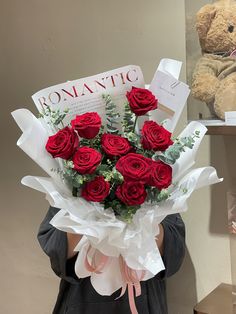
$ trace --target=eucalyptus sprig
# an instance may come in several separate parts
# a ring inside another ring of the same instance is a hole
[[[119,129],[118,131],[117,125],[119,124],[119,120],[120,116],[119,112],[117,112],[117,108],[110,95],[108,94],[103,94],[102,97],[105,102],[106,121],[107,128],[107,132],[111,134],[119,134]]]
[[[140,205],[132,206],[128,206],[124,204],[123,204],[117,199],[113,199],[115,200],[106,201],[104,204],[104,209],[111,208],[114,210],[115,215],[118,215],[121,220],[123,220],[128,223],[131,223],[134,215],[141,206]]]
[[[64,160],[64,169],[62,175],[63,179],[71,186],[73,196],[79,196],[79,189],[87,182],[91,180],[95,177],[95,173],[94,175],[85,174],[85,175],[80,174],[75,170],[73,169],[74,165],[73,166],[73,161],[68,161]]]
[[[141,149],[142,147],[140,141],[140,136],[136,134],[131,131],[132,132],[126,132],[124,133],[124,137],[128,139],[127,140],[136,148],[140,148]]]
[[[124,114],[123,121],[121,123],[125,134],[126,132],[127,134],[131,132],[133,133],[135,126],[135,115],[131,110],[128,102],[125,102],[124,107]]]
[[[49,122],[46,122],[55,128],[60,130],[59,126],[60,124],[63,129],[65,126],[63,121],[67,115],[69,111],[69,109],[67,108],[62,111],[62,113],[60,109],[52,110],[50,106],[45,106],[42,111],[42,112],[39,113],[39,118],[43,118],[46,117],[46,119],[45,120]]]
[[[194,147],[195,139],[199,138],[200,132],[198,130],[191,136],[180,138],[175,140],[174,144],[168,147],[169,148],[164,151],[166,152],[157,152],[153,155],[153,159],[156,160],[160,160],[166,163],[171,165],[175,163],[177,159],[179,159],[182,152],[185,152],[186,147],[187,148],[191,149]]]
[[[169,198],[170,194],[171,193],[167,190],[169,189],[162,189],[161,191],[154,187],[147,187],[146,189],[147,193],[147,197],[146,201],[149,202],[151,202],[153,204],[158,204],[160,202],[165,200]]]

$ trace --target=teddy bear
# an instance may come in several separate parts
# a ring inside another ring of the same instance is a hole
[[[236,1],[224,0],[219,0],[214,3],[205,5],[198,11],[197,15],[196,28],[198,33],[200,45],[202,50],[202,56],[196,65],[193,75],[192,86],[192,93],[193,97],[206,103],[208,106],[212,114],[224,120],[226,111],[236,111]]]

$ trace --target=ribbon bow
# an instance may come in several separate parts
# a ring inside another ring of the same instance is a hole
[[[145,270],[135,270],[129,267],[126,263],[122,256],[120,254],[119,261],[121,274],[125,285],[123,285],[120,296],[117,299],[121,297],[125,294],[127,287],[128,289],[128,296],[130,308],[132,314],[138,314],[135,302],[134,291],[135,289],[135,296],[137,297],[141,295],[141,288],[140,281],[142,281],[145,275]],[[91,258],[91,263],[89,260],[88,256],[90,252],[93,248],[89,245],[87,252],[84,262],[85,267],[88,271],[92,273],[101,274],[104,269],[109,261],[110,257],[105,255],[95,248]]]

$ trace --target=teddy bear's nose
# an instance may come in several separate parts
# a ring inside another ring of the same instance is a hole
[[[234,27],[235,26],[231,25],[228,27],[228,30],[231,34],[234,30]]]

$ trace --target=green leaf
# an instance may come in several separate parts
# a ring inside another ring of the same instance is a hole
[[[159,202],[164,201],[168,199],[170,195],[168,191],[169,190],[164,189],[162,190],[161,191],[158,195],[157,198]]]
[[[104,172],[105,171],[109,171],[110,170],[110,166],[106,164],[102,164],[97,167],[97,172],[100,173]]]
[[[126,102],[124,106],[124,115],[122,123],[123,128],[124,132],[124,133],[128,133],[132,131],[134,129],[135,119],[135,115],[131,110],[128,102]]]
[[[198,138],[200,133],[199,131],[194,131],[196,132],[192,135],[187,137],[179,138],[181,139],[177,138],[176,139],[173,145],[169,146],[164,152],[158,152],[154,154],[152,158],[155,160],[160,160],[166,163],[171,165],[175,163],[180,157],[181,153],[185,152],[185,149],[193,149],[195,141],[195,138]]]
[[[119,134],[119,131],[115,125],[118,125],[119,123],[120,114],[116,111],[117,109],[115,104],[112,100],[110,95],[105,95],[105,93],[102,97],[105,103],[106,120],[107,128],[107,132],[113,134]]]
[[[44,107],[41,113],[40,114],[40,118],[48,117],[46,118],[47,122],[49,120],[48,124],[49,124],[56,128],[57,129],[61,129],[58,127],[60,123],[63,129],[65,126],[63,122],[63,121],[67,115],[69,111],[69,109],[66,109],[61,112],[60,109],[55,110],[51,110],[50,106],[44,106]]]

